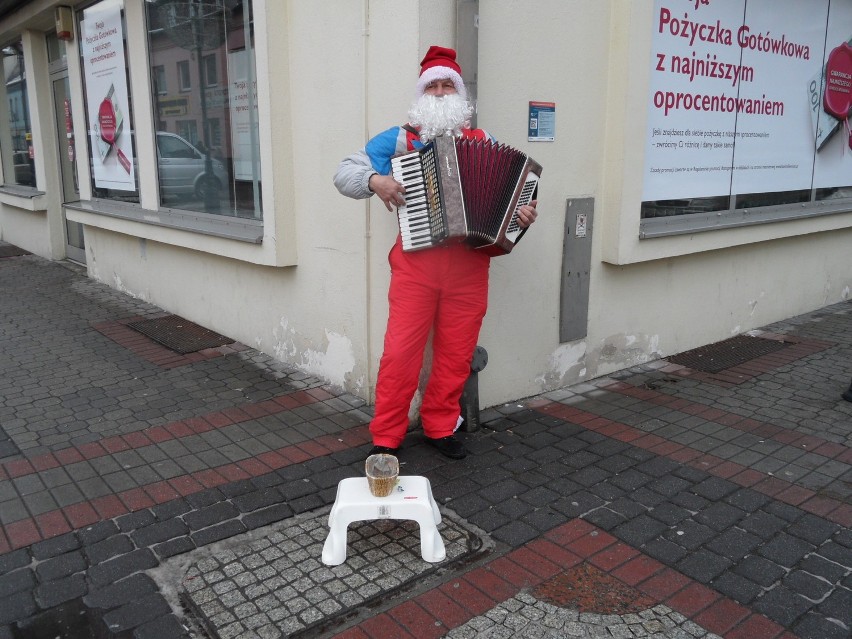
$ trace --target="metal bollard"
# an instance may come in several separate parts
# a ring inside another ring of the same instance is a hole
[[[459,429],[465,432],[474,432],[480,429],[479,406],[478,379],[478,372],[484,369],[487,364],[488,358],[487,350],[480,346],[476,346],[471,363],[471,373],[466,382],[463,391],[460,401],[461,415],[463,421]]]
[[[852,384],[850,384],[850,386],[848,390],[842,394],[842,398],[847,401],[852,402]]]

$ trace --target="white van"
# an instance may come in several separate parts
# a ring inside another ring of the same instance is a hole
[[[214,198],[218,198],[218,192],[229,182],[225,166],[221,161],[211,158],[211,174],[205,174],[205,154],[179,135],[170,132],[158,131],[156,135],[157,141],[158,165],[161,196],[195,197],[203,200],[208,194],[206,189],[211,189]]]

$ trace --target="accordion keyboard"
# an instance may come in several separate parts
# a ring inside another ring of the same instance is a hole
[[[415,152],[391,158],[392,177],[405,188],[405,204],[399,207],[397,211],[403,250],[409,251],[433,246],[442,240],[445,236],[435,164],[433,155]]]

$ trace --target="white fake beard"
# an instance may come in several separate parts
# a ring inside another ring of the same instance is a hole
[[[440,135],[448,135],[457,136],[461,135],[461,130],[469,125],[473,107],[458,94],[451,94],[439,97],[428,94],[424,94],[416,101],[411,106],[408,113],[410,123],[420,127],[420,136],[422,141],[426,142]]]

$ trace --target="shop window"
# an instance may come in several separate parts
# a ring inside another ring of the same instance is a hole
[[[128,75],[128,58],[126,50],[126,33],[123,0],[103,0],[80,12],[80,49],[82,60],[90,164],[92,180],[93,197],[139,203],[138,177],[135,148],[133,117]]]
[[[222,133],[220,119],[218,118],[209,118],[208,123],[211,143],[213,147],[220,147],[222,144]]]
[[[191,91],[192,86],[189,61],[183,60],[177,62],[178,85],[181,92]]]
[[[152,68],[152,77],[154,84],[154,91],[155,95],[168,95],[168,86],[166,76],[165,68],[162,64]]]
[[[644,140],[645,155],[640,237],[681,233],[847,212],[852,208],[852,162],[850,129],[846,121],[852,99],[849,68],[852,63],[852,44],[847,27],[852,19],[852,3],[788,0],[732,0],[726,3],[700,3],[682,22],[663,0],[655,0],[648,102],[649,117]],[[722,37],[685,39],[687,25],[702,34],[712,26]]]
[[[31,121],[27,96],[27,77],[22,46],[20,40],[2,47],[2,56],[4,79],[2,91],[4,95],[0,101],[0,105],[6,113],[0,116],[0,121],[4,120],[8,123],[8,127],[0,127],[0,153],[2,157],[4,184],[31,187],[36,188]]]
[[[196,120],[182,120],[176,122],[176,127],[177,133],[190,143],[197,145],[198,141],[197,123]]]
[[[251,0],[234,0],[224,3],[202,2],[198,0],[160,0],[147,3],[149,65],[153,79],[157,67],[178,68],[178,95],[167,93],[160,98],[155,116],[157,135],[159,193],[163,207],[255,219],[262,218],[256,86],[252,29]],[[165,148],[179,149],[179,157],[166,157]]]
[[[203,63],[205,83],[205,87],[214,87],[218,84],[217,63],[216,54],[204,56]]]

